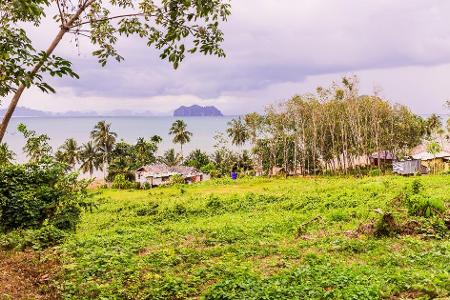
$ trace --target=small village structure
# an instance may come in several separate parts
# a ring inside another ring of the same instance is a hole
[[[209,176],[203,173],[192,167],[182,166],[177,166],[169,167],[165,165],[161,164],[155,164],[142,167],[136,171],[136,182],[140,183],[141,187],[147,184],[153,187],[164,185],[170,183],[172,177],[176,175],[182,176],[187,184],[189,184],[204,181],[209,179]]]
[[[445,171],[443,172],[450,171],[450,152],[445,151],[441,151],[441,152],[434,154],[433,154],[426,152],[421,152],[417,153],[412,156],[413,158],[421,161],[422,165],[426,167],[429,170],[434,170],[440,172]]]
[[[369,157],[370,161],[371,166],[383,166],[381,167],[391,166],[396,159],[396,157],[393,153],[389,151],[384,150],[382,151],[372,153]]]
[[[393,164],[393,173],[401,175],[413,175],[424,174],[428,173],[428,169],[426,167],[422,166],[421,160],[415,159],[409,159],[411,160],[394,161]]]

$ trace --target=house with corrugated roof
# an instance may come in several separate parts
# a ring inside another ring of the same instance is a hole
[[[171,182],[171,178],[176,175],[182,176],[187,184],[204,181],[210,177],[203,173],[192,167],[184,166],[174,166],[170,167],[166,165],[162,164],[154,164],[150,165],[144,166],[138,169],[135,174],[136,182],[140,182],[141,186],[148,184],[153,187],[167,184]]]

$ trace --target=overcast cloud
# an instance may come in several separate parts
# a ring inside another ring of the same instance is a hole
[[[68,37],[56,53],[74,61],[74,67],[81,77],[79,80],[69,79],[51,80],[58,93],[54,95],[43,95],[37,90],[27,91],[20,105],[49,111],[86,110],[106,111],[115,109],[150,110],[158,114],[166,114],[181,104],[215,105],[228,114],[239,114],[255,110],[260,111],[268,104],[285,99],[293,95],[312,91],[318,86],[325,86],[345,75],[355,74],[360,77],[362,92],[369,93],[376,87],[381,87],[383,96],[396,103],[408,104],[416,113],[444,112],[443,103],[450,98],[450,1],[445,0],[233,0],[233,16],[224,27],[227,58],[223,59],[198,55],[188,57],[177,71],[172,70],[170,64],[159,60],[157,52],[146,47],[142,40],[124,40],[119,46],[125,61],[119,64],[113,62],[102,69],[90,55],[91,50],[87,41],[81,43],[80,54]],[[37,45],[44,48],[53,37],[56,27],[50,20],[32,35]]]

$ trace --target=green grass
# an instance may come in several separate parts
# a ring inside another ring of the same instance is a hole
[[[65,273],[65,297],[76,299],[174,299],[195,298],[220,299],[373,299],[410,296],[427,298],[450,296],[450,242],[447,235],[404,235],[387,238],[376,238],[371,235],[354,236],[353,232],[362,224],[374,223],[381,218],[376,209],[393,213],[398,222],[412,218],[398,197],[415,179],[398,177],[377,177],[360,179],[331,177],[312,179],[242,179],[236,182],[224,180],[183,187],[160,188],[147,191],[129,191],[103,190],[98,195],[99,208],[91,213],[85,213],[76,233],[61,247]],[[430,176],[420,178],[426,192],[444,201],[447,208],[450,200],[450,176]],[[413,217],[420,222],[432,222],[420,217]]]

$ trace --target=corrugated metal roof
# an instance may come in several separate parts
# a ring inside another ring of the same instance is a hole
[[[431,160],[437,158],[445,158],[450,157],[450,153],[448,152],[443,151],[434,155],[430,153],[426,152],[421,152],[416,154],[412,156],[414,159],[425,160]]]
[[[149,174],[145,174],[150,177],[159,177],[172,176],[178,174],[179,174],[183,176],[190,176],[201,175],[202,173],[196,169],[192,167],[184,166],[177,166],[169,167],[163,164],[155,164],[151,165],[147,165],[142,167],[137,170],[137,172],[142,171],[143,171]]]

